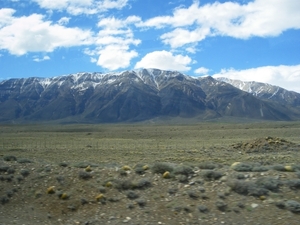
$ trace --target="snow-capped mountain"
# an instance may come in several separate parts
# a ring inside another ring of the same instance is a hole
[[[278,102],[282,104],[288,104],[295,107],[300,107],[300,94],[296,92],[287,90],[278,86],[275,86],[270,84],[252,81],[244,82],[244,81],[228,79],[229,78],[217,78],[217,80],[225,82],[230,84],[239,89],[247,92],[261,99],[265,100],[269,100]]]
[[[4,80],[0,84],[0,121],[37,121],[62,120],[85,122],[108,122],[137,121],[151,119],[157,117],[195,117],[203,119],[227,116],[275,120],[291,120],[300,118],[300,112],[295,108],[288,108],[273,101],[267,101],[260,99],[225,82],[208,77],[202,78],[195,78],[176,71],[166,71],[155,69],[143,69],[114,73],[81,73],[66,75],[50,78],[29,78]]]

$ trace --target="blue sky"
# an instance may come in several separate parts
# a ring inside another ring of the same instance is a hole
[[[216,77],[220,76],[247,81],[256,81],[265,82],[284,87],[289,90],[300,91],[300,0],[205,0],[201,1],[193,0],[0,0],[0,79],[27,77],[50,77],[79,72],[102,72],[119,71],[143,68],[156,68],[168,70],[177,70],[192,76],[199,76],[210,75]]]

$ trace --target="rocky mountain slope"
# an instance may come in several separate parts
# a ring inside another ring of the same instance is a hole
[[[133,71],[126,71],[119,73],[79,73],[50,78],[34,78],[5,80],[0,83],[0,121],[51,121],[56,120],[74,122],[109,122],[140,121],[160,117],[177,117],[207,119],[226,116],[258,119],[277,120],[292,120],[300,118],[300,110],[288,102],[267,101],[257,96],[248,93],[220,80],[213,79],[212,77],[194,78],[175,71],[164,71],[156,69],[144,69]]]
[[[289,91],[283,88],[276,86],[270,84],[252,81],[248,82],[246,82],[238,80],[234,80],[226,78],[217,78],[217,80],[225,82],[230,84],[239,89],[252,94],[253,95],[261,99],[266,100],[270,100],[278,102],[285,105],[287,104],[292,106],[295,107],[300,107],[300,94],[296,92],[292,91]]]

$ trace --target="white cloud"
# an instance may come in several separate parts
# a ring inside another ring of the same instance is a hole
[[[91,56],[91,61],[94,62],[95,60],[95,56],[98,55],[99,57],[97,63],[97,65],[110,70],[116,70],[121,68],[125,68],[129,66],[132,59],[138,56],[138,54],[135,50],[131,50],[130,47],[131,45],[136,46],[140,44],[141,40],[135,39],[132,26],[135,23],[140,21],[140,18],[135,16],[130,16],[123,20],[117,19],[113,17],[101,19],[98,23],[99,31],[95,40],[96,49],[92,50],[88,49],[85,49],[84,53]]]
[[[122,47],[118,45],[117,46],[109,45],[99,51],[100,55],[96,65],[98,65],[104,68],[111,70],[115,70],[128,67],[130,64],[131,59],[138,56],[137,52],[133,50],[130,51],[125,45],[122,49]]]
[[[63,17],[59,20],[58,21],[57,23],[60,25],[67,25],[69,23],[70,17]]]
[[[43,8],[51,10],[61,10],[59,11],[65,10],[70,14],[74,15],[87,14],[94,14],[112,9],[121,9],[127,5],[128,0],[31,0],[37,3],[41,8]]]
[[[57,48],[62,47],[68,47],[85,45],[93,43],[92,42],[93,33],[88,30],[84,30],[77,28],[69,28],[58,24],[54,24],[50,21],[45,21],[43,16],[39,14],[33,14],[28,16],[16,17],[13,16],[14,10],[0,9],[0,49],[8,50],[12,55],[23,55],[29,52],[51,52]]]
[[[149,53],[145,56],[140,61],[136,63],[135,68],[155,68],[165,70],[170,70],[187,71],[191,69],[188,65],[192,63],[192,59],[188,56],[178,55],[174,55],[170,52],[164,51],[156,51]]]
[[[161,16],[152,18],[144,22],[140,22],[138,26],[149,28],[153,27],[158,28],[171,28],[174,29],[161,35],[162,41],[174,48],[180,47],[190,43],[197,43],[209,36],[214,36],[218,35],[231,37],[245,39],[255,36],[261,37],[276,36],[289,29],[300,29],[300,15],[299,11],[300,7],[300,0],[255,0],[242,5],[237,2],[227,2],[223,3],[217,2],[200,6],[199,1],[195,1],[189,8],[179,8],[175,9],[172,16]]]
[[[210,70],[204,67],[201,67],[197,69],[193,72],[196,74],[203,75],[207,75]]]
[[[221,70],[221,72],[212,76],[215,77],[226,77],[232,79],[246,81],[254,81],[266,83],[282,87],[288,90],[292,90],[300,93],[300,65],[289,66],[283,65],[278,66],[268,66],[248,69],[244,70],[226,69]]]
[[[37,57],[39,56],[35,56],[33,59],[33,61],[38,62],[47,61],[45,60],[50,60],[50,57],[49,56],[45,56],[42,58]]]

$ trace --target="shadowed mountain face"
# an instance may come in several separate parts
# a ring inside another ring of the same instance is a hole
[[[6,80],[0,83],[0,121],[43,121],[64,120],[82,122],[116,122],[149,120],[158,117],[179,117],[204,119],[227,116],[257,119],[278,120],[291,120],[300,118],[300,112],[296,105],[292,105],[289,101],[267,99],[268,101],[241,90],[225,82],[208,77],[200,78],[194,78],[175,71],[165,71],[154,69],[144,69],[135,71],[127,71],[120,73],[81,73],[51,78],[35,78]]]

